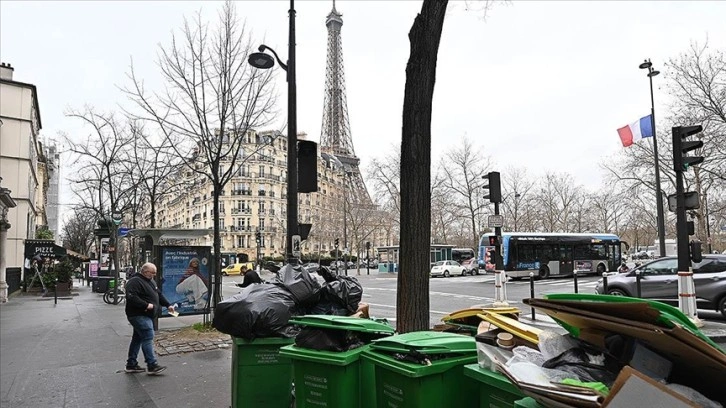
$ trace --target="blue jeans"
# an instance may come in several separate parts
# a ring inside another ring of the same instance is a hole
[[[142,350],[147,366],[150,367],[157,365],[157,361],[154,352],[153,343],[154,333],[153,322],[152,318],[145,316],[129,316],[128,319],[133,328],[133,333],[131,342],[129,346],[128,355],[127,366],[136,366],[138,363],[137,359],[140,348]]]

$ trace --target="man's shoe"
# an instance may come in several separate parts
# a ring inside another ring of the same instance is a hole
[[[124,371],[127,373],[136,373],[145,372],[146,370],[141,367],[138,364],[134,366],[126,366]]]
[[[166,366],[156,365],[148,368],[148,370],[147,374],[150,375],[158,375],[162,372],[167,368]]]

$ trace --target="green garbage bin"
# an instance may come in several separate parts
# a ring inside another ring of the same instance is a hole
[[[464,374],[469,377],[474,379],[479,385],[479,392],[480,408],[512,408],[516,402],[526,396],[502,374],[497,372],[492,371],[487,368],[483,368],[476,364],[473,364],[464,366]]]
[[[372,392],[374,385],[372,365],[360,362],[360,355],[368,349],[368,345],[342,352],[307,349],[296,345],[281,347],[280,354],[291,359],[294,375],[296,408],[317,407],[323,406],[334,407],[355,407],[370,408],[375,406],[375,397]],[[366,338],[371,339],[392,335],[395,331],[389,325],[358,317],[319,315],[309,315],[289,320],[297,325],[333,330],[343,330],[364,333]]]
[[[476,362],[477,358],[475,341],[473,337],[453,333],[424,331],[397,335],[373,341],[369,349],[362,354],[362,358],[372,362],[375,368],[375,391],[378,407],[417,408],[453,406],[460,407],[477,407],[478,397],[475,382],[464,376],[463,371],[464,365]]]
[[[280,355],[280,347],[294,343],[294,338],[262,338],[251,340],[234,337],[233,341],[232,360],[232,408],[266,408],[270,407],[289,408],[292,395],[292,366],[289,358]]]

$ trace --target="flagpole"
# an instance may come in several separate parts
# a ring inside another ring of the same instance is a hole
[[[663,200],[661,189],[660,172],[657,137],[656,130],[654,104],[653,77],[661,73],[653,69],[651,61],[648,59],[639,65],[639,69],[648,69],[648,74],[650,86],[651,108],[651,127],[653,135],[653,145],[655,165],[655,182],[657,213],[657,222],[659,245],[660,258],[666,256],[664,211]]]

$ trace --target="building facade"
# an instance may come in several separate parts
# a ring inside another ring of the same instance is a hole
[[[43,156],[39,139],[39,133],[42,127],[36,86],[32,84],[20,82],[13,79],[14,68],[3,62],[0,66],[0,174],[4,188],[8,189],[16,206],[7,210],[6,220],[12,226],[7,232],[5,255],[5,265],[9,268],[22,268],[24,261],[23,256],[25,239],[34,238],[37,224],[45,224],[44,201],[44,188],[47,169],[41,161]]]
[[[283,258],[285,252],[287,188],[287,136],[275,131],[260,131],[250,130],[243,137],[242,151],[245,155],[236,160],[233,176],[222,190],[219,206],[222,253],[247,254],[250,259],[257,259],[258,244],[255,235],[260,232],[259,257]],[[334,241],[338,237],[342,249],[344,221],[354,224],[355,204],[345,200],[346,173],[340,163],[334,157],[324,154],[318,156],[318,192],[299,194],[299,222],[313,224],[308,239],[303,242],[302,253],[312,257],[329,256],[334,247]],[[213,229],[213,189],[208,177],[185,167],[171,184],[178,186],[178,193],[166,195],[158,207],[157,220],[160,228]],[[363,249],[367,240],[377,246],[377,219],[372,216],[359,224],[366,224],[371,231],[365,234],[367,239],[362,241]],[[227,158],[221,162],[222,172],[231,165],[231,158]],[[207,241],[199,244],[212,246],[211,233]],[[197,163],[198,170],[202,171],[207,164]],[[304,140],[308,136],[302,132],[297,138]],[[350,239],[353,243],[353,229],[348,229]]]

